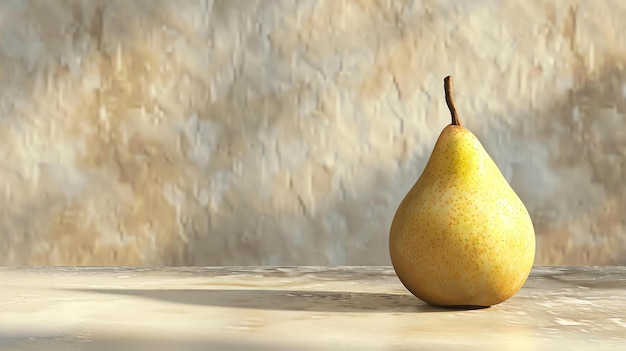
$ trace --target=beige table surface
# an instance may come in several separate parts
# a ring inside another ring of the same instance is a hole
[[[475,310],[445,310],[429,307],[409,294],[400,283],[390,267],[325,267],[125,268],[76,268],[45,267],[41,268],[0,268],[0,350],[407,350],[626,350],[626,267],[536,267],[522,290],[510,300],[487,309]]]

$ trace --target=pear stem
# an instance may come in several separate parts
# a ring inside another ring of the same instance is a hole
[[[451,124],[461,126],[461,124],[456,107],[454,99],[453,90],[453,81],[452,76],[448,76],[444,78],[444,85],[445,97],[446,103],[450,112],[452,121]]]

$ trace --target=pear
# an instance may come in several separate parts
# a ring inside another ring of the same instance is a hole
[[[503,302],[517,293],[529,276],[535,257],[535,235],[532,221],[526,208],[479,141],[469,130],[462,126],[454,103],[452,77],[448,76],[444,80],[445,99],[452,117],[452,123],[443,129],[422,174],[403,199],[397,209],[390,228],[389,241],[390,258],[397,276],[404,286],[419,299],[431,305],[450,308],[467,307],[488,307]]]

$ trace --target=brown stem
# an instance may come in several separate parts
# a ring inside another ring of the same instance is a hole
[[[444,78],[444,82],[445,100],[450,112],[452,121],[451,124],[461,126],[461,124],[456,108],[453,92],[453,81],[452,76],[448,76]]]

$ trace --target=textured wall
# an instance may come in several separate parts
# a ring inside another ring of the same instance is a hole
[[[387,245],[388,229],[397,204],[422,171],[437,136],[450,119],[443,98],[442,78],[449,73],[455,76],[457,102],[465,125],[476,133],[528,207],[536,225],[538,249],[537,264],[626,264],[625,188],[626,132],[626,1],[398,1],[142,1],[31,1],[0,1],[0,265],[43,265],[389,264]]]

